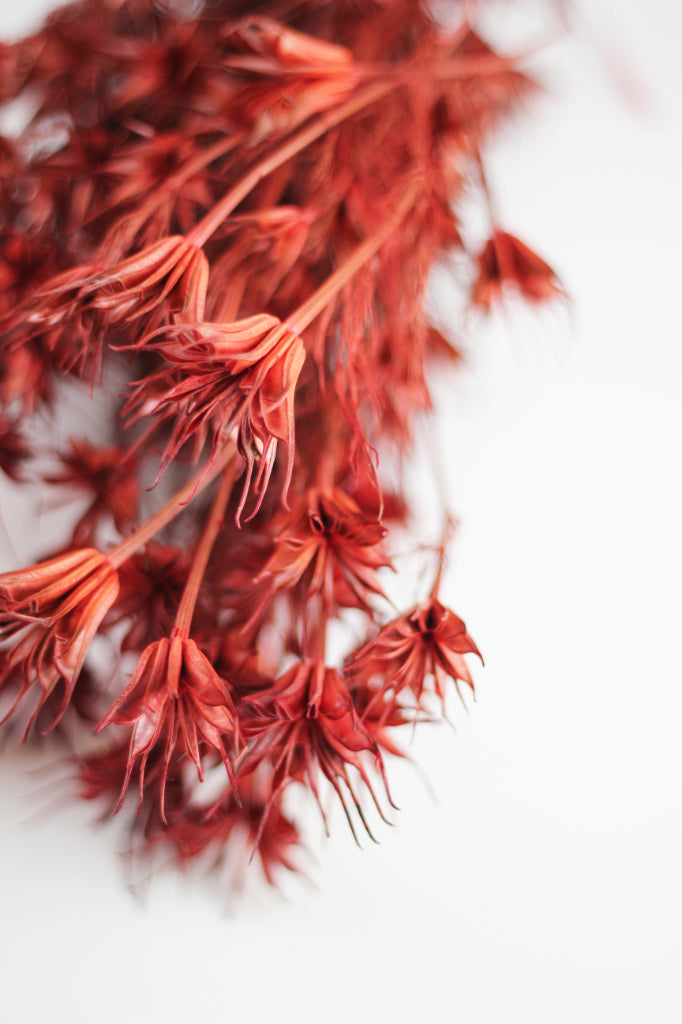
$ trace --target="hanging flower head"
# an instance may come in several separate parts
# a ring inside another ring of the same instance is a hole
[[[26,693],[35,686],[41,693],[29,723],[29,727],[59,683],[63,686],[63,697],[51,727],[59,721],[68,705],[90,644],[107,612],[116,599],[119,587],[117,573],[106,557],[93,549],[80,549],[26,569],[0,575],[0,640],[12,640],[14,646],[2,652],[0,664],[0,688],[10,679],[19,680],[19,692],[5,719],[13,713]]]
[[[131,680],[96,728],[98,733],[111,724],[130,728],[130,740],[126,772],[116,811],[122,806],[134,768],[139,767],[139,807],[143,797],[146,762],[153,751],[160,752],[162,763],[160,786],[161,814],[165,817],[165,787],[171,763],[176,765],[183,755],[188,755],[196,767],[199,779],[203,780],[202,747],[215,752],[226,767],[230,780],[234,781],[233,765],[225,743],[233,753],[239,742],[239,729],[228,683],[219,677],[194,640],[176,634],[149,645],[143,653]]]
[[[554,270],[532,250],[516,237],[498,229],[486,243],[478,258],[478,274],[473,288],[472,303],[488,312],[507,290],[515,291],[529,301],[538,302],[562,295],[562,289]]]
[[[214,445],[236,427],[239,450],[247,466],[238,516],[243,510],[253,478],[258,498],[256,508],[260,507],[272,473],[279,442],[287,447],[287,463],[283,491],[285,498],[291,480],[294,460],[294,397],[296,385],[305,357],[302,340],[275,317],[263,314],[229,324],[197,323],[164,328],[161,337],[148,339],[147,344],[163,357],[165,365],[155,376],[137,382],[125,410],[133,420],[143,415],[154,415],[158,420],[173,419],[174,424],[162,458],[162,472],[188,440],[212,433]]]
[[[404,690],[410,691],[420,707],[424,694],[431,684],[436,695],[444,706],[445,700],[445,680],[451,677],[461,698],[458,681],[464,682],[474,691],[474,683],[464,657],[468,653],[481,654],[467,631],[464,622],[433,595],[427,601],[414,607],[384,626],[373,640],[350,657],[347,667],[352,676],[368,679],[379,677],[385,680],[376,698],[389,689],[397,694]]]
[[[274,767],[272,790],[274,796],[291,780],[306,782],[310,787],[326,821],[319,791],[319,774],[329,781],[340,800],[353,835],[357,837],[346,799],[349,796],[369,836],[373,838],[349,769],[356,772],[383,819],[384,815],[361,756],[369,755],[386,785],[382,759],[377,742],[360,721],[347,685],[339,671],[311,658],[295,664],[266,691],[248,698],[246,704],[251,711],[245,725],[245,732],[253,741],[242,767],[244,773],[259,765],[265,757]]]

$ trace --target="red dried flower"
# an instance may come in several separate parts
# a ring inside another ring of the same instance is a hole
[[[70,449],[59,456],[63,469],[59,472],[44,475],[45,481],[51,484],[70,487],[77,491],[83,491],[91,497],[90,503],[75,525],[72,534],[71,543],[75,548],[92,542],[101,519],[110,515],[117,530],[122,533],[134,523],[136,518],[140,489],[137,477],[137,461],[134,453],[115,445],[97,447],[84,440],[70,439]]]
[[[335,602],[341,605],[354,605],[371,611],[371,598],[384,594],[376,575],[377,569],[390,565],[383,543],[387,531],[380,521],[368,518],[352,498],[338,487],[325,490],[311,487],[292,512],[280,517],[281,525],[276,535],[275,549],[259,576],[260,580],[278,590],[294,587],[305,577],[307,597],[322,593],[327,609],[331,612]]]
[[[312,791],[326,821],[319,793],[318,771],[330,782],[341,802],[353,835],[357,839],[354,826],[344,795],[345,788],[368,834],[373,838],[348,769],[355,769],[383,819],[384,814],[374,792],[371,781],[361,758],[362,753],[369,753],[386,786],[383,764],[377,743],[360,721],[347,686],[340,672],[317,661],[308,660],[294,665],[267,690],[248,698],[245,703],[254,715],[245,722],[245,734],[254,740],[243,762],[242,773],[246,773],[267,757],[274,763],[273,795],[291,780],[305,781]]]
[[[170,634],[188,574],[190,562],[187,552],[174,545],[164,545],[151,541],[142,551],[125,562],[119,570],[120,589],[118,597],[107,619],[107,623],[112,624],[125,620],[129,621],[128,629],[121,643],[121,651],[141,651],[158,637]]]
[[[545,300],[562,294],[562,289],[553,269],[516,237],[503,231],[495,231],[478,258],[478,276],[474,285],[472,300],[474,304],[489,312],[493,303],[501,298],[507,287],[520,293],[524,298],[534,302]]]
[[[110,328],[133,324],[143,336],[174,313],[195,320],[203,315],[209,266],[203,253],[180,236],[171,236],[152,243],[136,254],[102,269],[102,257],[98,254],[88,263],[63,272],[40,287],[29,301],[27,310],[21,310],[12,318],[11,325],[15,332],[23,325],[31,325],[32,334],[51,329],[50,346],[64,351],[65,342],[72,356],[59,360],[68,368],[78,366],[82,370],[92,362],[98,368],[102,358],[101,347]]]
[[[12,639],[15,646],[3,652],[0,667],[0,688],[16,673],[21,680],[17,697],[3,720],[9,718],[30,688],[37,684],[40,691],[38,702],[29,722],[29,727],[60,681],[63,686],[63,698],[50,728],[54,727],[67,707],[90,644],[108,610],[115,601],[119,586],[116,571],[106,557],[91,548],[65,554],[27,569],[0,575],[0,640]]]
[[[480,654],[463,621],[442,605],[433,594],[428,600],[388,623],[380,631],[377,637],[352,656],[347,667],[350,674],[368,678],[379,675],[384,681],[381,692],[389,689],[397,694],[407,689],[412,692],[419,706],[430,679],[441,704],[445,703],[445,678],[451,678],[461,698],[458,681],[462,681],[474,689],[473,680],[463,656],[468,653]]]
[[[147,844],[150,851],[158,844],[173,847],[178,863],[184,866],[196,858],[211,854],[209,869],[216,870],[221,866],[229,849],[234,862],[234,850],[241,854],[234,870],[236,884],[240,884],[248,863],[257,855],[267,882],[273,886],[277,884],[277,870],[283,868],[293,873],[299,870],[292,854],[301,841],[297,828],[283,811],[281,797],[271,798],[269,780],[261,774],[239,778],[239,794],[231,788],[221,800],[209,808],[191,805],[172,818],[166,827],[156,830],[147,829]]]
[[[122,806],[134,768],[139,767],[139,807],[142,803],[146,763],[152,751],[161,750],[160,802],[162,817],[165,817],[165,788],[171,762],[187,754],[196,766],[199,779],[203,779],[201,746],[216,752],[224,764],[230,778],[234,783],[234,770],[225,743],[233,750],[239,744],[239,729],[228,683],[217,675],[206,657],[193,640],[176,634],[151,644],[146,648],[129,683],[96,728],[98,733],[110,725],[128,726],[131,730],[126,772],[116,810]]]
[[[164,338],[147,342],[163,356],[168,366],[155,375],[138,382],[124,410],[134,419],[141,415],[155,415],[158,419],[175,418],[175,424],[162,459],[162,471],[184,444],[196,434],[202,436],[212,427],[214,446],[236,426],[239,450],[248,467],[238,514],[243,510],[256,466],[255,488],[258,495],[256,511],[260,506],[272,473],[279,441],[287,446],[287,469],[282,491],[286,497],[293,470],[294,450],[294,392],[305,355],[301,340],[275,317],[261,315],[231,324],[185,324],[163,329]],[[154,399],[149,398],[150,384],[157,391]]]

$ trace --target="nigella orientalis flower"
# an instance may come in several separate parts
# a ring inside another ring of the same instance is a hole
[[[89,646],[107,612],[115,601],[118,591],[117,572],[107,558],[93,549],[81,549],[57,557],[27,569],[0,575],[0,641],[12,640],[15,645],[0,652],[0,688],[19,673],[19,691],[4,720],[10,717],[28,691],[36,687],[40,692],[29,727],[60,682],[63,688],[63,696],[51,728],[60,720],[70,700]]]
[[[126,726],[131,730],[127,767],[116,811],[122,806],[134,768],[139,764],[139,808],[142,804],[146,763],[152,751],[161,747],[160,803],[161,815],[165,820],[165,789],[171,762],[188,755],[196,767],[199,779],[203,780],[200,744],[217,753],[234,784],[234,770],[225,745],[225,737],[233,751],[239,743],[239,728],[228,682],[220,678],[189,633],[200,584],[227,506],[234,479],[234,461],[224,474],[187,578],[171,635],[148,645],[142,654],[132,678],[97,727],[98,732],[111,725]]]
[[[82,372],[89,364],[99,369],[102,357],[102,347],[108,334],[117,328],[132,326],[142,334],[154,329],[158,323],[176,315],[195,319],[203,315],[208,274],[208,264],[204,253],[181,236],[172,236],[152,243],[136,254],[104,268],[100,266],[103,257],[95,258],[92,263],[71,269],[46,282],[32,297],[26,310],[18,310],[8,322],[12,336],[26,324],[32,336],[45,332],[50,347],[58,351],[60,361],[68,368],[78,366]]]
[[[376,740],[360,721],[347,685],[339,671],[315,660],[306,660],[294,665],[265,691],[246,700],[245,733],[253,741],[243,763],[242,771],[246,774],[266,759],[273,763],[273,796],[290,781],[300,781],[309,786],[327,823],[319,788],[319,775],[328,780],[340,800],[353,836],[357,837],[347,799],[348,795],[369,837],[374,839],[349,770],[353,768],[382,818],[386,819],[362,759],[362,755],[369,755],[383,782],[390,802],[382,757]]]
[[[481,655],[462,620],[439,601],[438,594],[442,574],[444,553],[442,548],[440,565],[428,599],[384,625],[376,637],[349,657],[345,668],[350,677],[366,683],[378,679],[379,686],[372,699],[368,700],[365,713],[375,718],[382,699],[388,692],[398,698],[404,691],[412,695],[418,710],[422,710],[424,694],[431,688],[445,711],[445,683],[449,677],[453,682],[458,696],[462,699],[459,682],[465,682],[474,693],[474,682],[465,660],[464,654]],[[384,706],[387,717],[394,713],[395,707],[390,702]]]
[[[124,409],[133,420],[142,415],[154,415],[159,421],[173,416],[175,422],[162,459],[161,472],[187,441],[212,429],[214,447],[236,426],[239,450],[248,468],[238,513],[244,508],[256,463],[258,467],[255,483],[260,505],[272,473],[279,441],[287,446],[287,469],[283,490],[285,495],[291,480],[294,456],[294,391],[305,356],[301,339],[272,316],[260,315],[232,324],[211,324],[181,325],[164,329],[164,338],[148,343],[163,356],[166,366],[155,375],[138,382]]]
[[[274,551],[261,572],[259,580],[270,582],[276,590],[292,588],[305,578],[307,598],[317,593],[323,595],[327,609],[331,612],[335,601],[340,605],[356,606],[371,612],[371,598],[384,593],[377,577],[377,570],[390,565],[383,543],[387,531],[380,521],[367,517],[352,497],[339,488],[321,489],[308,490],[299,504],[291,513],[282,513],[279,518],[282,525],[277,533]]]
[[[139,485],[137,477],[137,458],[134,450],[126,450],[116,445],[104,446],[95,446],[86,441],[71,438],[68,450],[59,455],[60,469],[43,477],[47,483],[85,493],[89,498],[89,504],[73,528],[71,542],[75,548],[93,542],[95,533],[101,520],[110,517],[116,528],[121,533],[135,523],[139,498]]]
[[[216,752],[225,766],[231,781],[235,782],[232,760],[238,743],[239,729],[228,683],[219,677],[194,640],[175,632],[170,637],[152,643],[145,649],[127,686],[97,727],[98,732],[111,725],[129,727],[131,733],[126,771],[116,810],[122,807],[134,768],[139,767],[139,807],[143,798],[146,763],[153,749],[161,749],[160,811],[165,819],[165,789],[170,766],[187,754],[196,767],[199,779],[203,781],[202,754],[200,747]]]
[[[304,786],[321,805],[325,789],[337,793],[353,830],[371,802],[383,814],[375,786],[392,757],[404,756],[400,735],[442,715],[448,688],[474,688],[466,657],[479,652],[463,622],[440,598],[441,570],[429,597],[401,614],[389,612],[398,531],[412,531],[410,462],[415,419],[430,409],[429,372],[437,359],[443,372],[456,371],[464,345],[429,314],[428,281],[433,266],[453,266],[468,306],[486,311],[511,290],[536,304],[564,293],[551,267],[515,237],[501,230],[485,168],[490,138],[535,88],[521,61],[492,47],[478,29],[476,4],[452,0],[452,29],[439,28],[428,0],[390,0],[358,6],[346,0],[191,4],[90,1],[60,8],[33,37],[0,47],[0,114],[13,102],[36,112],[19,136],[0,141],[0,484],[24,489],[37,479],[51,508],[54,494],[72,516],[55,559],[0,577],[0,688],[5,716],[20,726],[19,705],[38,695],[29,725],[57,724],[70,706],[98,725],[100,748],[82,752],[71,713],[57,734],[72,745],[83,796],[127,813],[131,785],[140,789],[130,828],[146,849],[167,851],[182,865],[206,852],[218,862],[245,840],[269,879],[293,865],[298,823],[288,817],[288,787]],[[489,240],[480,253],[467,251],[468,217],[483,212]],[[96,631],[106,632],[110,667],[85,659]],[[57,467],[39,461],[57,449]]]
[[[509,233],[497,230],[486,243],[478,258],[478,275],[474,284],[472,302],[486,311],[509,290],[515,291],[526,299],[535,302],[550,299],[563,294],[557,275],[551,267],[519,239]]]

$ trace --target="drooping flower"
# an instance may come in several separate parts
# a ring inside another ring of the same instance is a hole
[[[20,678],[18,693],[4,720],[10,717],[26,693],[34,686],[41,691],[29,723],[29,727],[60,682],[63,687],[63,697],[50,728],[57,724],[69,703],[90,644],[107,612],[116,599],[119,587],[117,573],[105,556],[93,549],[82,549],[65,554],[27,569],[0,575],[0,640],[12,640],[15,645],[3,651],[0,666],[0,689],[10,680]]]
[[[371,610],[371,597],[384,594],[376,574],[379,568],[390,566],[383,542],[387,531],[380,521],[363,513],[356,501],[340,488],[311,488],[292,511],[281,516],[282,524],[277,533],[275,548],[260,574],[260,579],[271,582],[275,589],[289,589],[305,579],[307,595],[322,594],[330,610],[336,601],[340,605],[356,605],[366,610]]]
[[[188,755],[196,767],[199,779],[203,780],[202,747],[217,753],[226,768],[230,780],[234,781],[233,759],[239,742],[239,728],[228,682],[217,675],[209,661],[193,640],[175,633],[148,646],[142,654],[130,681],[96,728],[97,733],[110,725],[127,726],[131,731],[126,772],[116,810],[122,806],[135,768],[139,766],[139,807],[143,800],[146,762],[153,751],[161,751],[160,806],[164,817],[165,788],[171,762]]]
[[[344,100],[356,84],[353,55],[347,48],[297,31],[267,17],[253,15],[236,23],[229,23],[223,34],[225,49],[225,66],[247,77],[243,93],[241,117],[257,125],[260,131],[291,128],[295,124]]]
[[[554,270],[532,250],[517,238],[509,233],[497,230],[487,242],[478,258],[478,275],[474,284],[472,298],[473,303],[488,312],[494,302],[498,301],[508,288],[517,292],[529,301],[537,302],[555,297],[562,294],[562,289]]]
[[[351,656],[347,664],[350,675],[371,678],[378,675],[384,679],[382,690],[390,689],[397,693],[406,690],[411,691],[419,706],[431,680],[435,694],[444,706],[445,700],[445,679],[451,678],[460,697],[459,681],[465,682],[474,691],[473,679],[464,658],[464,654],[471,653],[481,656],[479,650],[467,632],[464,622],[450,610],[441,604],[434,595],[390,622],[381,629],[377,637]]]
[[[121,650],[140,652],[159,637],[170,633],[189,571],[190,561],[188,553],[178,546],[151,541],[143,549],[124,563],[119,570],[120,591],[106,622],[113,624],[124,620],[128,622],[128,628],[121,642]]]
[[[45,332],[51,348],[68,353],[61,361],[67,369],[77,368],[82,371],[91,363],[99,370],[104,339],[111,328],[133,326],[143,336],[174,315],[194,320],[203,317],[208,276],[208,264],[203,251],[179,235],[159,239],[131,256],[118,260],[96,253],[90,262],[69,269],[48,280],[35,291],[24,308],[17,310],[9,322],[9,330],[37,335]]]
[[[295,664],[268,689],[246,699],[245,734],[252,741],[240,769],[244,775],[267,759],[274,767],[272,791],[274,797],[289,781],[303,781],[309,786],[326,820],[319,789],[319,774],[329,781],[340,800],[353,835],[357,838],[345,794],[349,796],[369,836],[373,838],[349,770],[355,770],[383,819],[384,814],[373,789],[372,783],[362,759],[363,753],[370,756],[388,791],[378,744],[361,722],[346,683],[339,671],[316,660],[306,659]]]
[[[147,344],[163,356],[166,366],[156,374],[137,383],[124,411],[134,419],[142,415],[155,415],[160,421],[171,417],[175,422],[162,459],[162,471],[187,441],[212,431],[214,445],[236,426],[239,451],[246,463],[247,469],[238,515],[243,510],[256,466],[255,485],[259,508],[271,476],[279,442],[287,447],[287,465],[283,487],[284,498],[291,480],[294,458],[294,397],[296,385],[305,357],[302,340],[275,317],[263,314],[230,324],[196,323],[165,327],[160,338],[148,339]]]
[[[172,849],[178,863],[184,867],[197,858],[208,858],[209,869],[216,870],[222,866],[229,849],[231,863],[234,867],[234,885],[240,885],[249,862],[257,855],[267,882],[273,886],[277,884],[277,871],[282,868],[292,872],[300,870],[293,856],[300,843],[299,831],[284,811],[281,793],[271,799],[271,781],[268,773],[253,773],[245,777],[239,775],[239,790],[230,787],[222,798],[210,806],[191,804],[170,819],[166,826],[146,828],[146,844],[150,853],[159,844]]]

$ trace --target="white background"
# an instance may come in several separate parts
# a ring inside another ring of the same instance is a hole
[[[310,868],[315,883],[287,882],[286,898],[257,888],[228,910],[216,886],[164,874],[133,896],[113,831],[91,829],[92,807],[67,805],[46,816],[55,792],[39,793],[48,776],[27,774],[36,756],[12,749],[0,766],[0,992],[8,1021],[242,1021],[353,1022],[679,1022],[682,1018],[682,860],[680,614],[682,610],[682,491],[678,461],[682,368],[680,318],[681,9],[678,0],[601,0],[588,5],[592,33],[580,21],[571,40],[554,47],[539,61],[551,90],[503,139],[493,155],[491,175],[505,227],[518,233],[556,266],[572,298],[572,313],[510,314],[471,325],[467,368],[456,385],[436,389],[450,492],[460,520],[445,597],[464,617],[487,658],[477,671],[478,699],[467,715],[452,703],[456,734],[446,727],[425,731],[411,750],[438,795],[435,803],[419,773],[406,764],[390,766],[400,815],[379,846],[357,851],[339,818],[332,840],[311,842],[321,861]],[[603,50],[615,52],[630,83],[643,82],[646,103],[630,106],[607,69]],[[25,2],[19,10],[3,9],[0,30],[23,30],[42,4]],[[3,518],[16,548],[23,542],[14,493],[4,488]],[[16,565],[4,540],[3,566]]]

